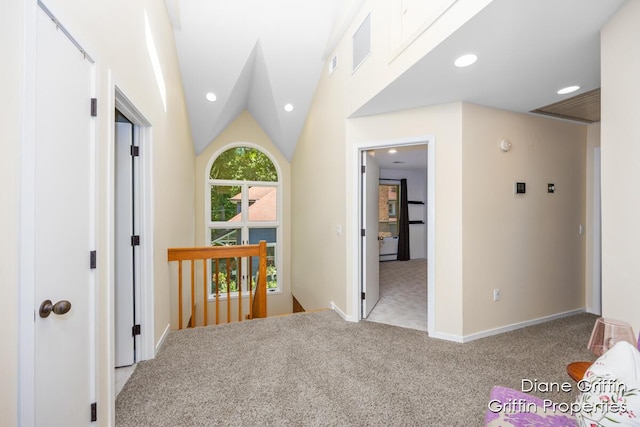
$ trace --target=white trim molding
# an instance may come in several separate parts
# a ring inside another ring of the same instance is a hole
[[[428,266],[427,281],[427,297],[428,334],[433,337],[436,330],[435,309],[435,284],[436,262],[435,244],[436,232],[435,228],[436,172],[436,148],[434,135],[420,135],[414,137],[390,140],[368,141],[356,143],[347,150],[347,176],[351,181],[350,185],[354,196],[352,202],[357,206],[352,206],[351,214],[347,219],[350,230],[358,230],[360,219],[360,182],[361,178],[360,169],[360,152],[367,150],[416,145],[427,145],[427,201],[427,262]],[[351,284],[348,290],[350,298],[348,302],[349,312],[355,321],[361,320],[360,277],[361,273],[359,268],[353,268],[347,282]],[[360,233],[350,233],[351,239],[347,243],[354,259],[361,260]]]
[[[170,331],[170,324],[167,324],[167,325],[158,342],[155,346],[154,357],[157,355],[165,341],[167,336]]]
[[[558,319],[580,314],[585,312],[584,308],[559,313],[530,320],[511,324],[504,326],[460,337],[458,336],[449,336],[455,338],[449,340],[464,343],[470,342],[479,339],[512,331],[530,326],[536,325]],[[449,339],[444,337],[449,335],[444,334],[440,337],[437,333],[433,338],[440,338]]]
[[[330,302],[330,306],[331,310],[332,310],[340,315],[343,319],[343,320],[351,322],[358,322],[359,319],[353,316],[349,316],[344,313],[334,302]]]

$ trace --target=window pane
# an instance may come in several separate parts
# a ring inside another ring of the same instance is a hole
[[[277,276],[277,261],[276,257],[277,237],[277,228],[249,228],[249,244],[257,244],[261,240],[265,240],[267,243],[267,289],[275,289],[278,287]],[[255,278],[259,268],[259,257],[252,257],[252,283],[254,290],[256,285]]]
[[[252,186],[249,187],[248,202],[249,206],[248,211],[249,221],[270,221],[275,222],[277,219],[277,187]]]
[[[240,245],[241,241],[241,229],[211,229],[211,246],[223,246]]]
[[[217,157],[212,166],[210,172],[210,178],[214,179],[277,182],[278,178],[276,168],[267,155],[256,149],[248,147],[236,147],[225,151]]]
[[[219,294],[225,294],[229,288],[229,292],[238,292],[238,286],[239,282],[238,277],[238,258],[231,258],[229,259],[209,260],[210,264],[211,284],[211,293],[215,295],[215,288],[217,282]]]
[[[399,200],[398,196],[399,192],[399,185],[392,184],[394,185],[380,184],[379,189],[379,237],[398,237],[398,224]]]
[[[237,263],[237,259],[233,258],[228,260],[224,259],[219,260],[217,264],[215,260],[209,260],[209,269],[211,280],[211,293],[215,295],[215,287],[217,282],[219,293],[226,293],[228,288],[233,292],[237,292],[237,287],[239,282],[237,277],[238,273]],[[241,229],[210,229],[211,246],[229,246],[240,245],[241,241]],[[228,265],[229,271],[227,269]]]
[[[213,185],[211,188],[211,221],[232,221],[237,222],[241,221],[241,186],[221,186]]]

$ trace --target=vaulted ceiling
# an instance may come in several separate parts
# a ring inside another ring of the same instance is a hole
[[[287,158],[292,156],[324,64],[323,55],[340,0],[303,1],[297,0],[165,0],[172,20],[195,149],[198,154],[225,129],[244,109],[248,110]],[[216,102],[209,102],[205,97],[210,92],[217,96]],[[293,111],[288,112],[283,108],[287,104],[293,105]]]
[[[241,111],[247,109],[288,159],[292,157],[324,64],[324,55],[339,8],[347,5],[353,8],[365,2],[355,0],[164,0],[172,20],[195,149],[198,154],[224,130]],[[599,30],[625,0],[495,0],[478,14],[353,114],[359,116],[455,101],[466,101],[511,111],[528,112],[598,88],[600,84],[600,55]],[[468,68],[458,69],[451,65],[456,57],[465,53],[476,53],[478,62]],[[571,95],[557,95],[556,90],[569,85],[579,85],[581,90]],[[211,103],[204,96],[209,92],[215,93],[217,100]],[[284,111],[285,104],[292,104],[293,112]]]

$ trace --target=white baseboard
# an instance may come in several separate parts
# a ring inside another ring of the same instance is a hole
[[[427,335],[431,338],[441,339],[444,340],[459,343],[463,343],[464,341],[464,337],[457,335],[441,333],[435,333]]]
[[[155,355],[157,355],[167,336],[169,332],[170,328],[170,324],[168,324],[165,329],[160,339],[156,345],[155,348]]]
[[[341,316],[345,321],[347,320],[347,316],[346,315],[334,302],[330,302],[330,308]]]
[[[334,302],[330,302],[330,308],[337,313],[344,319],[342,320],[353,322],[357,322],[360,320],[358,319],[357,319],[353,316],[349,316],[344,313]]]
[[[449,339],[452,341],[464,343],[470,342],[479,339],[531,326],[558,319],[586,312],[584,308],[538,318],[522,322],[520,322],[489,330],[460,337],[461,336],[450,336],[455,339]]]
[[[587,307],[586,310],[587,313],[593,314],[599,316],[601,316],[602,315],[601,310],[600,310],[593,308]]]

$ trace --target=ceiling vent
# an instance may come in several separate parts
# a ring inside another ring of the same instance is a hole
[[[565,119],[578,121],[588,123],[600,122],[600,88],[598,88],[550,105],[536,109],[531,111],[531,113],[540,114]]]

